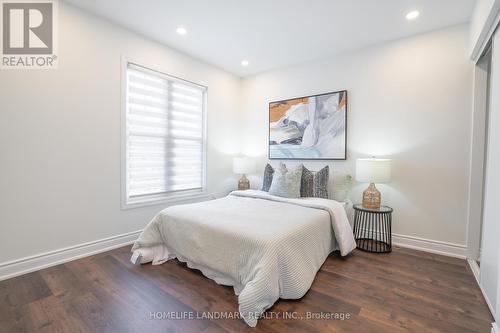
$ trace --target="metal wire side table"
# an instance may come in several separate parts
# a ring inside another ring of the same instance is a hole
[[[373,209],[363,208],[361,204],[357,204],[353,207],[355,211],[354,220],[354,236],[357,244],[357,248],[364,251],[376,253],[387,253],[392,251],[392,235],[391,231],[392,225],[392,216],[393,208],[386,206],[382,206],[378,209]]]

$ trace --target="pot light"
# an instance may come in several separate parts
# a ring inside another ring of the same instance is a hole
[[[181,35],[185,35],[187,32],[186,28],[182,27],[177,27],[176,31],[177,33],[177,34]]]
[[[415,10],[411,11],[406,14],[406,19],[409,20],[413,20],[417,18],[420,14],[419,11]]]
[[[247,60],[242,60],[241,63],[242,66],[248,66],[249,65],[249,61]]]

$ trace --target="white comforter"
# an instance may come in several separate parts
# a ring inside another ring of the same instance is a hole
[[[343,256],[349,254],[356,246],[346,214],[342,204],[332,200],[313,198],[290,199],[273,196],[265,192],[253,190],[247,191],[234,191],[224,198],[199,203],[169,207],[157,214],[144,230],[133,246],[133,260],[140,256],[142,263],[151,261],[155,264],[160,264],[170,259],[175,258],[187,263],[189,267],[201,270],[203,274],[221,284],[233,286],[238,298],[240,312],[246,323],[252,327],[256,326],[259,316],[279,298],[296,299],[301,298],[309,289],[317,272],[332,250],[339,249]]]

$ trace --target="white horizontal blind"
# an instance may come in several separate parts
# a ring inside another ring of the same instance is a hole
[[[204,186],[204,112],[206,88],[129,63],[127,67],[126,112],[126,161],[127,195],[128,199],[143,198],[150,196],[159,197],[182,191],[201,191]]]

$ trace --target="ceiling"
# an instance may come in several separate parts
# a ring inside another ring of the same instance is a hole
[[[245,76],[276,68],[327,57],[342,52],[390,40],[421,33],[469,21],[475,0],[244,0],[65,0],[116,23],[194,57],[240,76]],[[411,10],[418,10],[421,14],[416,20],[408,21],[404,16]],[[187,35],[178,35],[175,29],[180,26],[187,28]],[[243,58],[250,62],[246,67],[241,65]]]

